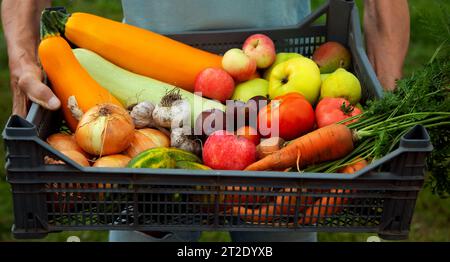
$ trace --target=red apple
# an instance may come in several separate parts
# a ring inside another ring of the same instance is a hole
[[[224,55],[222,59],[222,65],[223,69],[229,73],[235,80],[240,82],[248,80],[252,77],[256,71],[256,61],[247,56],[242,50],[237,48],[234,48],[227,51]]]
[[[255,144],[256,145],[258,145],[260,142],[260,137],[256,129],[250,126],[243,126],[237,130],[236,135],[240,137],[243,137],[249,140]]]
[[[218,130],[211,134],[206,141],[203,148],[203,158],[204,164],[214,169],[225,170],[242,170],[252,163],[256,161],[256,147],[254,143],[245,138],[239,137],[230,132],[223,130]]]
[[[254,34],[247,38],[243,45],[243,50],[246,55],[255,60],[258,68],[266,68],[273,64],[275,60],[276,56],[275,46],[272,40],[267,36],[263,34]]]
[[[194,88],[195,92],[201,92],[202,96],[218,100],[219,101],[224,102],[232,96],[234,91],[235,84],[233,78],[224,70],[220,68],[206,68],[197,75],[195,82]]]

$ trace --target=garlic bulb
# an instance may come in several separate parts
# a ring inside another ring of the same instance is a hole
[[[191,113],[190,109],[191,110],[189,102],[186,100],[177,100],[172,104],[171,109],[171,113],[172,117],[171,126],[173,128],[188,126],[190,126]]]
[[[189,131],[185,128],[173,128],[170,137],[171,147],[175,147],[195,154],[199,156],[201,156],[202,148],[201,143],[199,139],[194,139],[196,138],[191,135],[189,135]]]
[[[186,100],[182,99],[178,100],[172,102],[170,106],[156,105],[152,115],[155,124],[161,127],[170,128],[176,128],[190,125],[190,103]]]
[[[145,101],[143,102],[138,103],[140,104],[135,105],[130,113],[130,115],[132,118],[136,128],[139,128],[152,127],[155,125],[153,119],[152,114],[155,108],[155,107],[151,102]]]

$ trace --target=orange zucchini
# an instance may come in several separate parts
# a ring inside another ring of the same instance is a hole
[[[74,13],[70,15],[59,11],[44,11],[43,16],[48,17],[47,21],[54,24],[67,39],[79,47],[91,50],[120,67],[132,72],[159,80],[182,88],[193,93],[195,79],[198,73],[208,67],[221,67],[221,57],[217,55],[195,48],[156,33],[133,26],[86,13]]]
[[[121,103],[105,89],[94,80],[81,65],[75,57],[70,46],[62,37],[56,35],[46,34],[40,44],[38,50],[38,54],[42,65],[51,84],[53,92],[61,100],[63,113],[69,127],[73,132],[76,128],[78,121],[72,114],[68,106],[68,101],[69,97],[74,96],[80,109],[84,112],[96,105],[103,103],[112,103],[122,107]]]

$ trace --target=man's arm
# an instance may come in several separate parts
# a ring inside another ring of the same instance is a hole
[[[13,97],[13,114],[25,115],[27,111],[27,101],[29,99],[38,103],[49,109],[56,109],[60,107],[60,102],[48,87],[42,83],[42,73],[38,63],[37,50],[39,42],[39,24],[41,11],[46,7],[50,6],[51,0],[2,0],[1,12],[3,27],[7,45],[12,93]]]
[[[368,57],[371,62],[382,85],[387,90],[391,90],[395,89],[395,81],[401,78],[402,74],[403,64],[408,50],[410,31],[410,20],[407,0],[365,0],[364,4],[364,27],[366,44]]]

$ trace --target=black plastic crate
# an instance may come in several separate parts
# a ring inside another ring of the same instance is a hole
[[[422,126],[416,126],[402,138],[398,149],[354,174],[346,174],[222,171],[218,170],[144,169],[104,169],[80,166],[45,143],[45,138],[59,129],[62,117],[60,112],[50,112],[33,103],[26,120],[14,115],[10,118],[3,133],[6,147],[6,163],[7,177],[12,189],[15,219],[13,233],[16,238],[41,238],[52,232],[71,230],[114,230],[171,231],[201,230],[280,231],[376,232],[384,239],[402,239],[407,238],[416,200],[424,180],[425,157],[432,149],[428,134]],[[184,42],[219,54],[232,47],[240,46],[245,38],[254,33],[265,33],[275,41],[278,51],[297,52],[310,56],[318,45],[326,41],[338,41],[348,46],[353,56],[353,69],[362,83],[364,99],[381,97],[382,90],[363,50],[357,9],[351,1],[333,0],[319,9],[297,26],[264,30],[235,30],[216,32],[194,32],[169,36]],[[46,165],[44,160],[49,157],[65,161],[68,165]],[[252,208],[253,212],[241,214],[231,211],[240,206]],[[318,25],[313,22],[322,15],[326,16],[326,25]],[[259,209],[273,211],[257,214]],[[320,212],[311,214],[306,211],[312,209]]]

